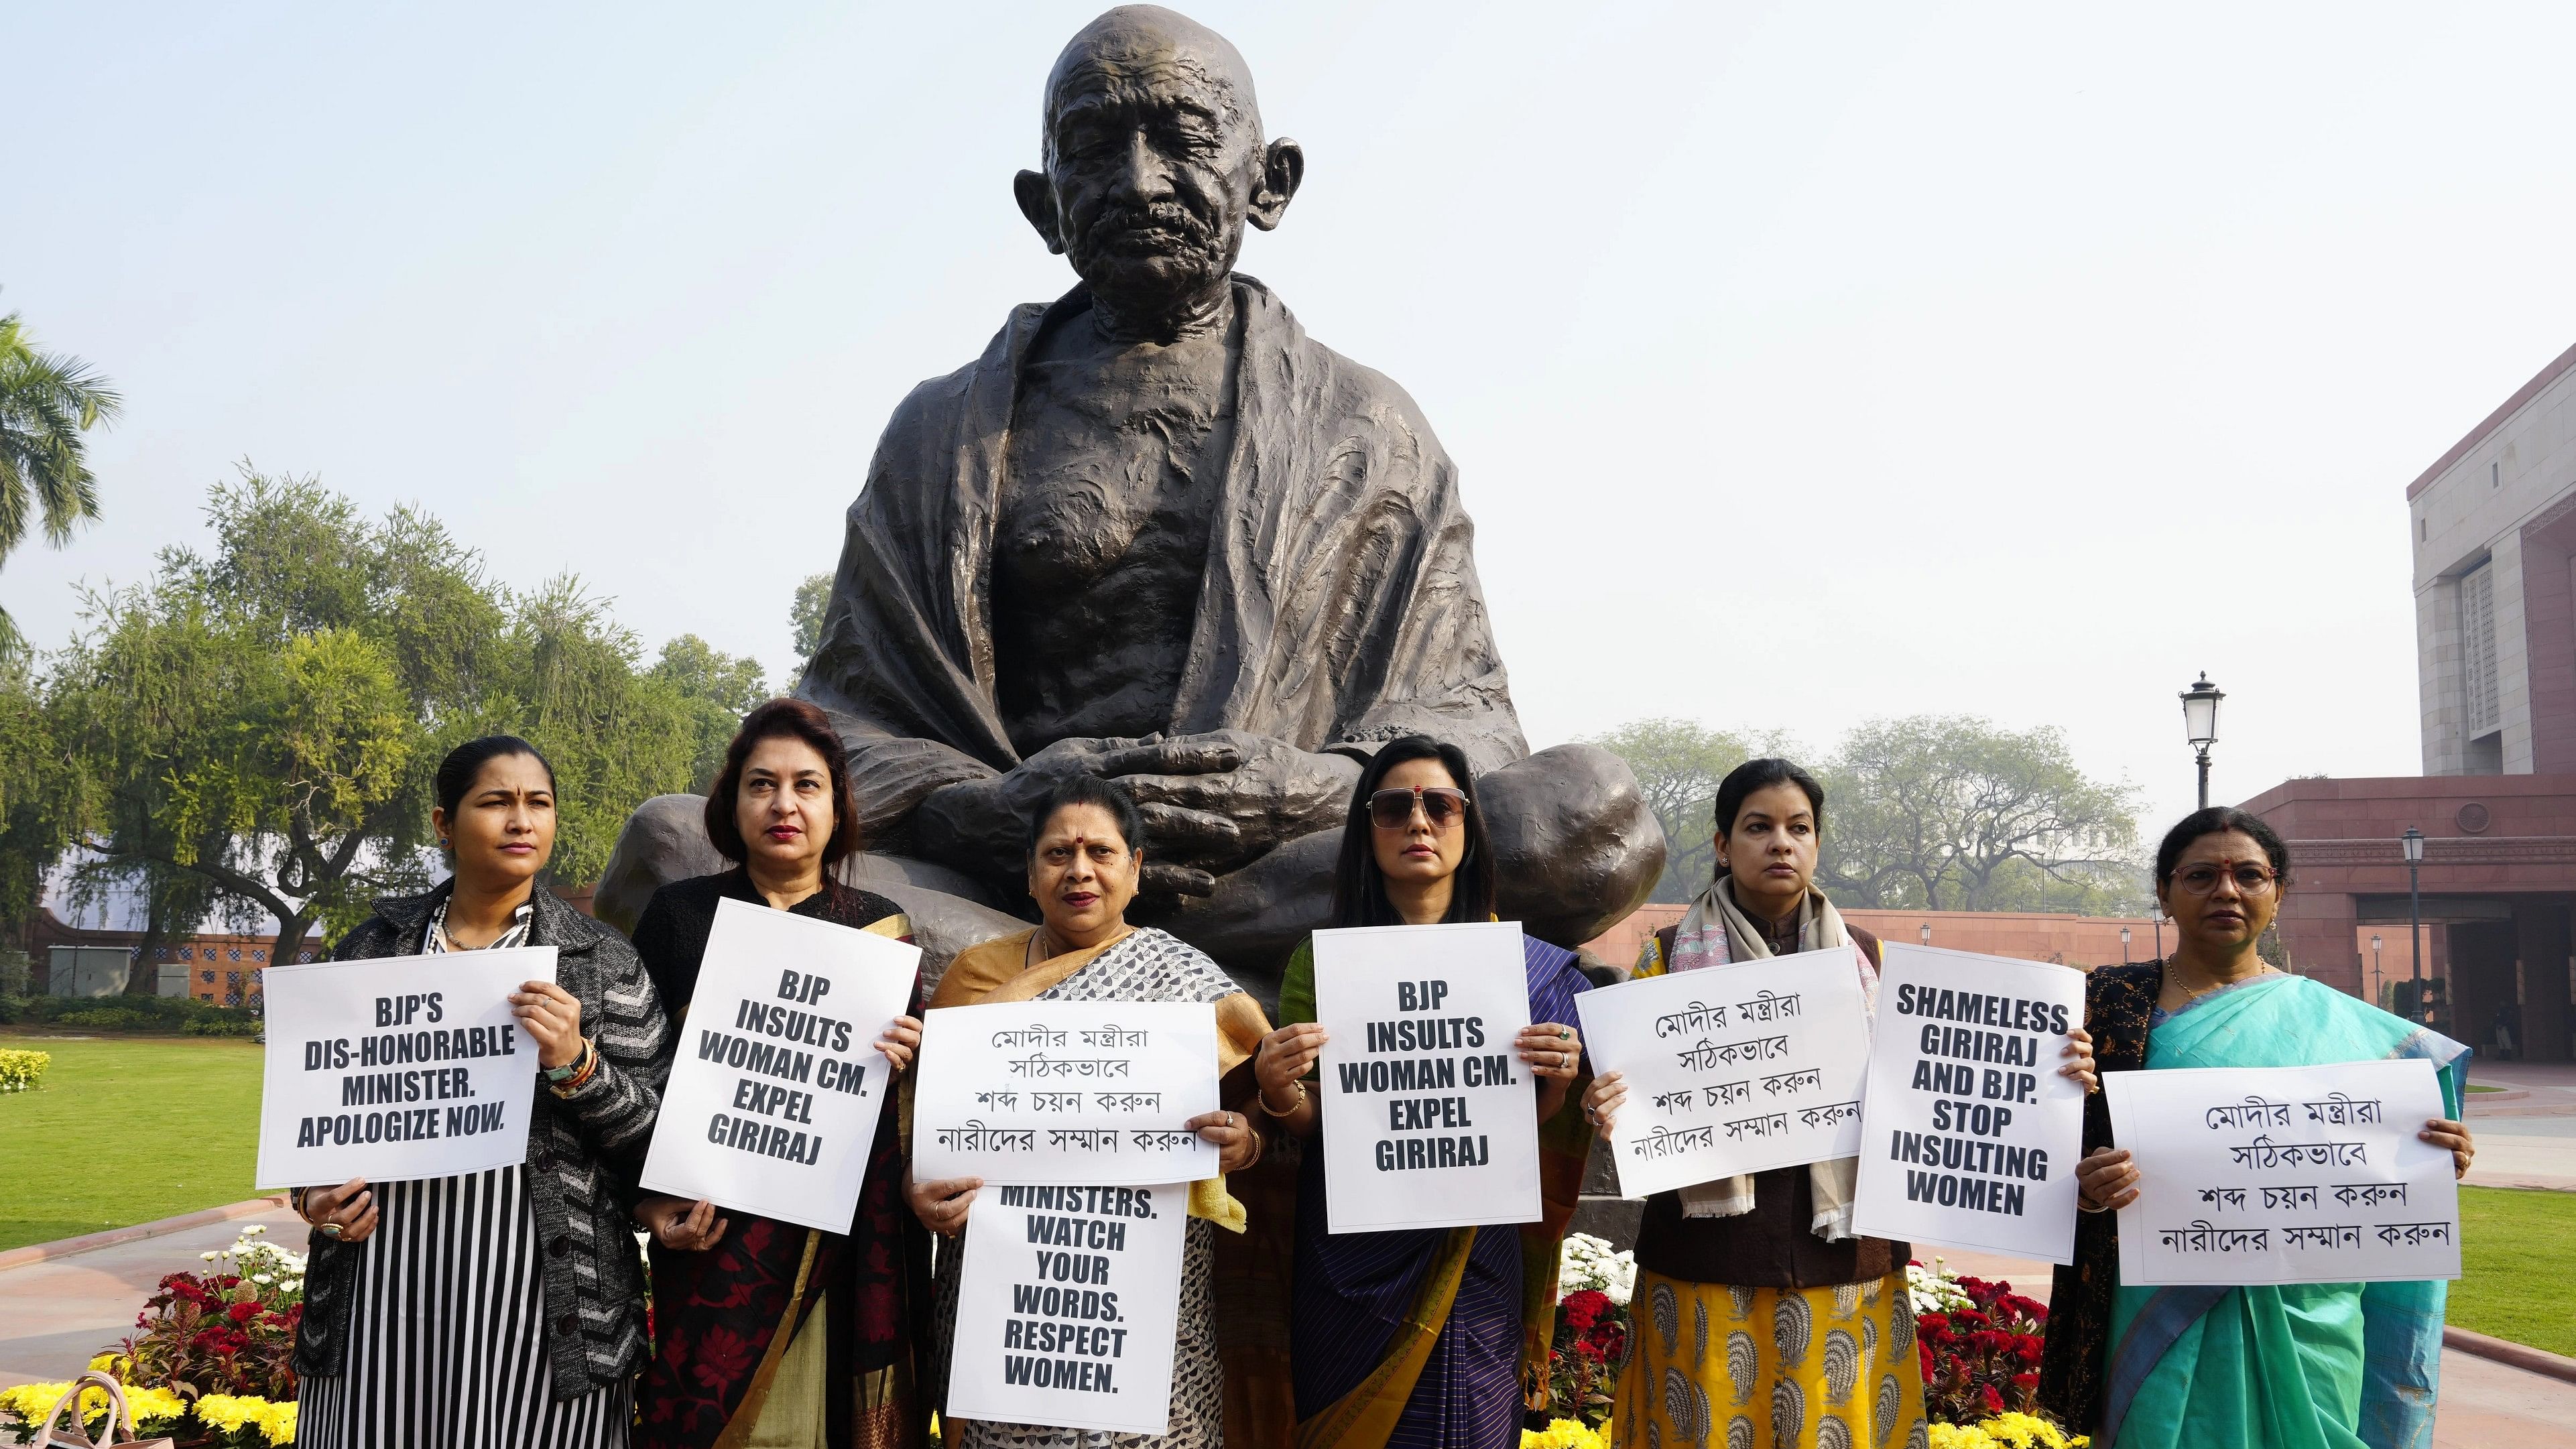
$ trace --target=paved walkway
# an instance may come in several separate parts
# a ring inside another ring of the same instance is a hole
[[[85,1367],[89,1357],[123,1339],[163,1275],[206,1267],[198,1254],[230,1246],[245,1226],[264,1223],[268,1235],[300,1251],[305,1231],[289,1210],[281,1207],[265,1213],[96,1250],[63,1259],[0,1270],[0,1386],[67,1379]]]
[[[2576,1385],[2445,1347],[2441,1362],[2441,1389],[2434,1434],[2434,1449],[2521,1449],[2525,1446],[2576,1446]],[[1941,1249],[1939,1256],[1949,1270],[1969,1276],[2010,1281],[2015,1291],[2044,1302],[2049,1296],[2053,1269],[2045,1262]]]
[[[2576,1064],[2479,1061],[2470,1067],[2472,1085],[2502,1087],[2504,1093],[2471,1093],[2467,1107],[2468,1121],[2478,1146],[2476,1164],[2465,1180],[2469,1185],[2576,1191]]]

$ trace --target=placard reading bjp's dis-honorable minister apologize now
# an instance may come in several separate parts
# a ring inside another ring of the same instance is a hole
[[[553,981],[557,950],[546,946],[269,967],[265,973],[267,1031],[256,1185],[265,1188],[339,1184],[357,1176],[375,1182],[444,1177],[516,1164],[524,1160],[538,1066],[536,1047],[516,1021],[508,997],[529,980]]]

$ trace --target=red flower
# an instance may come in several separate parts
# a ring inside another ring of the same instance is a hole
[[[1567,1296],[1558,1306],[1569,1327],[1577,1334],[1587,1333],[1612,1305],[1606,1294],[1597,1290],[1582,1290]]]
[[[1981,1385],[1979,1391],[1981,1402],[1989,1414],[2001,1414],[2006,1409],[2003,1400],[1992,1384]]]
[[[235,1324],[246,1323],[260,1312],[256,1302],[238,1302],[229,1305],[228,1315]]]
[[[2025,1391],[2035,1391],[2039,1381],[2039,1376],[2035,1373],[2021,1373],[2013,1376],[2012,1382],[2017,1389]]]

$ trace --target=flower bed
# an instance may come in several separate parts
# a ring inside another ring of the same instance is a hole
[[[1596,1434],[1594,1444],[1548,1441],[1543,1449],[1597,1449],[1597,1432],[1607,1424],[1612,1409],[1615,1368],[1623,1356],[1631,1326],[1629,1303],[1636,1271],[1632,1253],[1612,1251],[1607,1241],[1582,1233],[1567,1237],[1561,1250],[1558,1311],[1550,1355],[1551,1411],[1559,1416],[1541,1436],[1557,1433],[1559,1426]],[[1525,1449],[1533,1449],[1528,1436],[1539,1431],[1525,1431]]]
[[[2087,1438],[2066,1436],[2038,1406],[2037,1392],[2048,1310],[2045,1305],[2011,1291],[2011,1284],[1955,1275],[1937,1265],[1931,1270],[1912,1262],[1906,1271],[1934,1446],[1980,1449],[1993,1445],[2024,1449],[2065,1449],[2088,1444]]]
[[[38,1086],[51,1063],[51,1055],[46,1051],[14,1050],[0,1050],[0,1093],[12,1093],[30,1090]]]
[[[91,1369],[117,1377],[145,1436],[170,1436],[186,1449],[255,1449],[294,1442],[297,1384],[290,1363],[295,1328],[303,1311],[304,1257],[264,1240],[262,1226],[245,1227],[232,1247],[200,1255],[212,1266],[205,1272],[167,1274],[119,1349],[93,1359]],[[0,1390],[0,1443],[29,1444],[43,1415],[70,1389],[67,1382]],[[84,1417],[93,1427],[104,1426],[106,1394],[92,1389],[84,1398]]]

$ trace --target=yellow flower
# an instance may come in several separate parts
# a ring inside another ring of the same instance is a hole
[[[68,1382],[32,1383],[0,1390],[0,1410],[32,1426],[69,1391],[71,1386]]]
[[[295,1401],[271,1402],[261,1425],[266,1441],[272,1446],[290,1444],[295,1440],[297,1420],[297,1405]]]
[[[1559,1418],[1551,1421],[1543,1431],[1523,1430],[1521,1437],[1521,1449],[1607,1449],[1609,1435],[1607,1423],[1598,1433],[1575,1419]]]

